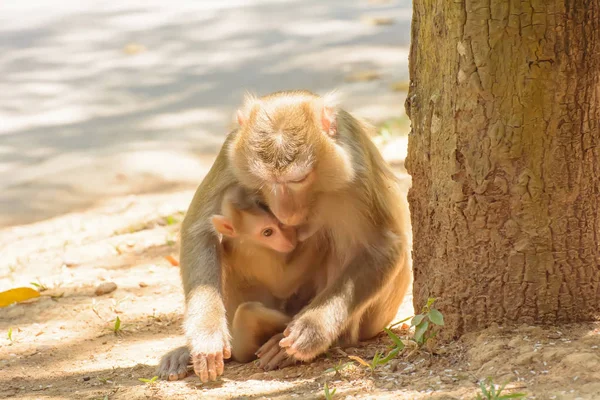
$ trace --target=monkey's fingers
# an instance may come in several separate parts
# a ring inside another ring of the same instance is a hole
[[[279,342],[279,346],[283,348],[288,348],[288,355],[289,353],[290,355],[289,351],[292,349],[295,342],[300,335],[300,333],[295,330],[288,336],[284,338]]]
[[[265,368],[266,371],[269,371],[279,367],[280,369],[282,366],[284,361],[288,360],[290,358],[287,353],[285,349],[280,349],[280,350],[267,364]]]
[[[259,356],[259,361],[258,366],[266,370],[267,366],[271,361],[274,357],[278,355],[281,349],[277,346],[272,346],[269,350],[260,357]]]
[[[282,339],[283,335],[281,334],[276,334],[263,345],[259,348],[255,354],[260,358],[264,354],[270,350],[275,345],[278,349],[279,347],[278,342]]]
[[[217,377],[217,373],[215,361],[215,354],[211,354],[207,355],[207,365],[208,377],[211,381],[215,381]]]
[[[205,355],[202,354],[198,355],[194,355],[193,358],[194,371],[198,376],[203,383],[208,382],[208,375],[207,360]]]
[[[222,354],[224,359],[228,359],[231,358],[231,348],[228,346],[223,348],[223,352]]]
[[[215,359],[215,363],[217,377],[223,374],[224,372],[224,354],[222,353],[217,353]]]

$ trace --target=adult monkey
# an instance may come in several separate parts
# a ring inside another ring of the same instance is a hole
[[[325,351],[335,341],[343,337],[349,342],[372,337],[393,319],[410,281],[409,250],[406,221],[408,210],[405,200],[399,195],[395,177],[370,139],[365,126],[334,103],[329,96],[320,97],[306,91],[276,92],[261,98],[248,97],[238,115],[239,129],[229,134],[213,166],[197,190],[182,226],[181,271],[186,301],[184,328],[195,371],[202,381],[213,380],[223,372],[223,359],[231,356],[230,339],[221,290],[219,242],[209,222],[210,216],[217,213],[223,193],[233,184],[261,191],[273,213],[283,224],[299,227],[299,232],[322,235],[329,243],[332,256],[320,281],[317,296],[289,324],[280,345],[297,360],[310,360]],[[168,353],[161,361],[159,371],[171,379],[184,376],[189,355],[183,347]]]

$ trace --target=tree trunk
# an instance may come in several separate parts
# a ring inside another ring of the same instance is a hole
[[[409,194],[413,231],[414,306],[418,311],[429,297],[438,297],[437,305],[446,317],[446,335],[459,335],[466,331],[485,327],[494,322],[552,323],[587,320],[600,313],[600,0],[490,0],[484,1],[414,0],[410,62],[411,89],[405,105],[412,122],[406,166],[413,179]]]

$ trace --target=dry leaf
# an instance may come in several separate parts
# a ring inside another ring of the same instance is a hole
[[[5,291],[0,293],[0,307],[5,307],[14,303],[22,302],[28,300],[39,297],[40,296],[39,292],[31,288],[27,287],[20,287]]]
[[[167,255],[166,257],[165,255],[165,259],[167,259],[172,266],[179,266],[179,262],[172,256],[171,255]]]
[[[347,356],[351,359],[358,362],[362,365],[368,367],[370,367],[370,365],[364,360],[360,357],[359,356],[349,355],[351,356]]]

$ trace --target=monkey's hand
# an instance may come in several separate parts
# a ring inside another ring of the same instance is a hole
[[[203,383],[210,380],[215,381],[217,377],[223,374],[224,370],[224,359],[231,358],[231,350],[229,342],[229,336],[226,331],[224,332],[217,332],[210,335],[202,335],[194,339],[191,344],[192,364],[195,372]]]
[[[264,345],[260,347],[256,354],[258,358],[258,366],[268,371],[278,368],[283,368],[294,364],[298,361],[293,357],[289,356],[284,348],[280,348],[279,341],[285,337],[280,333],[275,335],[268,341]]]
[[[287,354],[298,360],[305,361],[309,361],[326,351],[336,338],[333,330],[325,324],[328,319],[320,315],[320,313],[314,310],[310,310],[305,312],[298,318],[288,325],[283,334],[284,338],[278,343],[282,348],[286,349]]]

